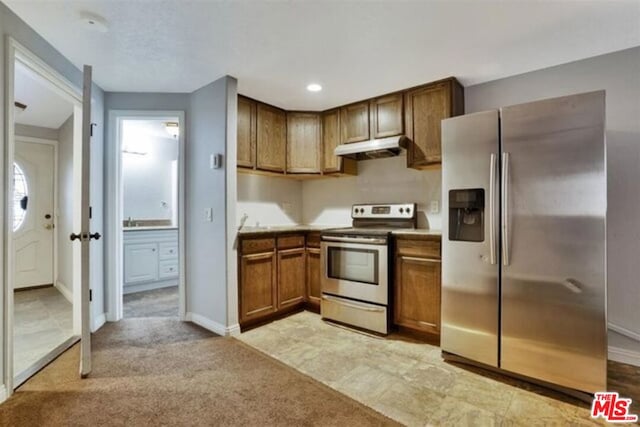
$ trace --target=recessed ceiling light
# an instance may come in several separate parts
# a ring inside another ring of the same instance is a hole
[[[312,83],[312,84],[307,85],[307,90],[311,92],[318,92],[322,90],[322,86],[321,85],[316,83]]]
[[[93,13],[89,12],[80,12],[80,24],[86,29],[98,32],[105,33],[109,31],[108,23],[105,18]]]

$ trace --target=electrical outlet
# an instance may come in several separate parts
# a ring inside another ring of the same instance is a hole
[[[206,221],[211,222],[213,221],[213,209],[211,208],[205,208],[205,217]]]
[[[430,212],[431,214],[435,214],[439,213],[440,209],[439,208],[439,201],[431,201],[430,206]]]

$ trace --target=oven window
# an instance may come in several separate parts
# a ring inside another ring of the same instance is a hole
[[[328,253],[327,274],[329,278],[363,283],[373,285],[379,285],[378,270],[378,257],[379,253],[377,250],[359,249],[353,249],[338,247],[328,247]]]

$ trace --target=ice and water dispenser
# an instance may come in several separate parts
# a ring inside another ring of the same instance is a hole
[[[484,214],[485,208],[484,189],[457,189],[449,191],[449,241],[459,241],[480,242],[484,241]]]

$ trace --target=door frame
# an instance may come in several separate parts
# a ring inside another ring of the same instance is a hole
[[[123,225],[123,192],[121,150],[121,124],[123,120],[171,120],[178,119],[180,132],[178,138],[178,233],[179,267],[178,287],[179,291],[179,319],[185,321],[186,317],[185,244],[185,131],[186,127],[185,112],[180,110],[173,111],[167,110],[109,110],[109,147],[106,153],[107,161],[106,190],[107,200],[106,225],[107,233],[106,252],[112,255],[106,259],[107,285],[107,321],[117,321],[123,318]]]
[[[18,135],[14,135],[14,146],[18,142],[46,145],[53,147],[54,152],[53,179],[53,220],[54,225],[53,244],[52,253],[53,251],[53,267],[52,278],[54,287],[60,291],[58,285],[58,238],[57,227],[59,214],[58,207],[58,163],[59,159],[58,150],[58,146],[59,142],[56,140]],[[65,294],[63,290],[61,292],[63,295],[69,302],[73,303],[73,301],[69,299],[69,295]]]
[[[0,159],[5,169],[4,175],[0,177],[3,203],[0,233],[3,241],[1,258],[4,265],[4,288],[2,292],[3,301],[2,308],[4,346],[1,352],[5,391],[5,397],[12,395],[15,387],[13,370],[14,346],[13,333],[14,323],[13,298],[14,268],[12,220],[13,216],[9,200],[13,191],[13,168],[15,148],[15,126],[14,107],[15,63],[20,62],[49,83],[55,92],[74,105],[73,154],[74,200],[74,211],[80,210],[81,165],[82,140],[81,136],[82,122],[82,90],[24,46],[8,35],[5,40],[5,96],[4,134],[6,145],[4,152],[0,149]],[[74,291],[73,302],[74,334],[79,335],[81,327],[81,313],[80,276],[81,272],[80,251],[73,250],[73,272],[74,282],[72,286]],[[80,229],[80,224],[74,216],[74,229]]]

